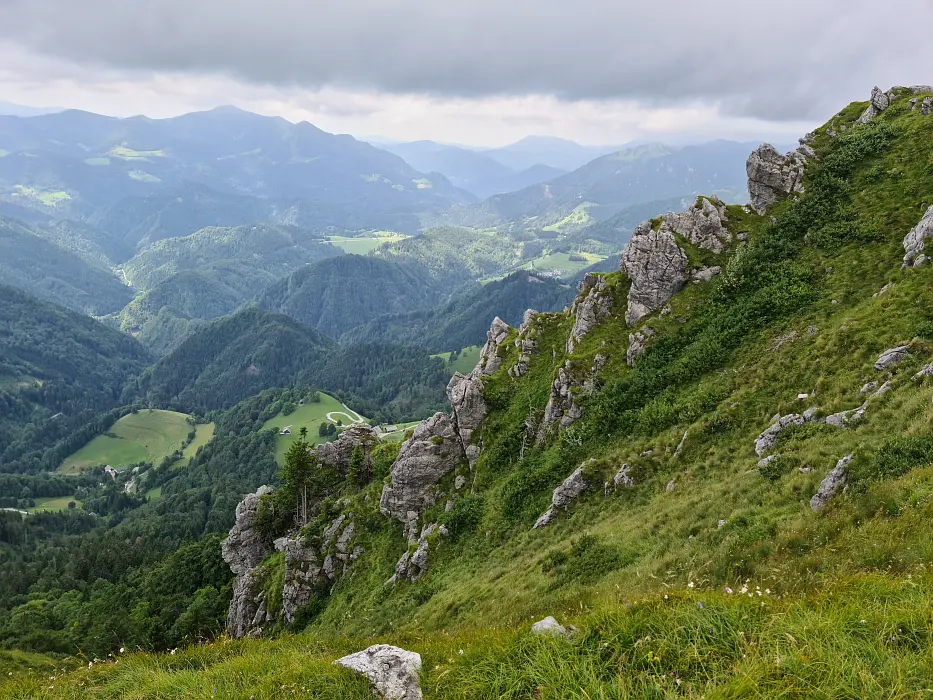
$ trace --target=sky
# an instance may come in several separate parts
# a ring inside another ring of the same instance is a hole
[[[620,144],[635,140],[686,141],[719,138],[791,141],[824,121],[851,101],[867,99],[873,86],[933,84],[933,0],[787,0],[765,3],[752,0],[388,0],[80,0],[0,0],[0,100],[33,106],[77,108],[111,115],[165,117],[227,104],[296,121],[307,120],[328,131],[402,141],[423,139],[478,145],[498,146],[531,134],[558,136],[589,144]]]

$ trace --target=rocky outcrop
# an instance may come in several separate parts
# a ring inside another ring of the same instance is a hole
[[[487,334],[487,341],[481,351],[480,361],[472,373],[477,377],[489,376],[495,373],[502,366],[502,359],[499,354],[500,348],[506,340],[510,330],[509,326],[498,317],[495,317]]]
[[[545,440],[552,426],[556,424],[562,427],[566,427],[577,421],[582,415],[582,409],[575,403],[573,389],[582,387],[582,383],[574,382],[571,375],[571,363],[568,359],[563,367],[558,369],[557,376],[552,383],[551,391],[538,434],[539,442]]]
[[[302,537],[285,538],[277,548],[285,553],[284,583],[282,600],[284,621],[288,624],[293,622],[299,610],[319,595],[324,594],[330,585],[341,579],[347,574],[349,567],[366,552],[362,547],[352,547],[355,526],[350,515],[345,514],[332,521],[322,534],[320,548],[314,547]]]
[[[363,449],[366,460],[369,461],[371,450],[379,444],[378,431],[366,424],[354,424],[342,430],[337,440],[327,443],[323,443],[317,446],[316,451],[317,456],[325,463],[338,469],[341,474],[347,474],[354,451],[359,447]]]
[[[629,347],[626,354],[627,363],[629,367],[634,367],[636,361],[645,351],[648,339],[654,335],[654,331],[649,327],[645,327],[629,335]]]
[[[631,474],[632,468],[630,464],[623,464],[622,466],[613,477],[613,486],[616,488],[633,488],[635,485],[635,481]]]
[[[903,267],[917,266],[917,262],[924,254],[925,243],[926,239],[933,237],[933,205],[926,210],[920,221],[907,235],[904,239],[903,244],[905,251],[903,262]]]
[[[535,623],[531,628],[531,633],[540,636],[555,636],[564,637],[569,635],[568,629],[558,623],[558,622],[553,616],[549,616]]]
[[[334,664],[347,668],[367,678],[372,685],[375,693],[385,700],[422,700],[423,697],[419,682],[419,676],[422,664],[420,655],[397,647],[382,644],[372,646],[365,650],[336,660]]]
[[[271,618],[266,612],[261,578],[257,574],[256,569],[270,552],[268,545],[253,528],[253,522],[258,512],[261,496],[274,492],[271,487],[263,486],[254,493],[246,495],[236,508],[235,522],[228,535],[221,543],[222,556],[234,574],[233,598],[228,609],[227,632],[232,638],[261,635],[262,628]]]
[[[424,510],[436,502],[439,494],[437,486],[441,479],[467,459],[453,419],[446,414],[437,413],[416,427],[411,438],[403,444],[391,471],[389,484],[384,486],[380,504],[381,512],[408,525],[412,519],[409,514],[414,512],[416,520]]]
[[[414,582],[420,579],[428,569],[429,563],[429,556],[432,539],[432,535],[436,533],[441,536],[448,536],[448,531],[444,526],[433,523],[423,527],[413,549],[406,551],[396,564],[394,575],[387,582],[387,586],[402,580]]]
[[[532,310],[529,310],[524,313],[523,321],[519,329],[518,337],[516,338],[515,345],[520,351],[518,362],[509,370],[509,375],[515,378],[521,377],[527,372],[532,356],[537,351],[537,330],[532,324],[538,313]]]
[[[890,102],[890,97],[877,86],[875,86],[872,91],[869,105],[859,118],[856,123],[863,124],[867,123],[876,117],[888,107]]]
[[[626,323],[631,326],[647,315],[662,308],[667,301],[682,288],[688,277],[688,258],[679,246],[672,230],[663,220],[656,231],[650,221],[638,226],[633,233],[632,239],[621,255],[621,265],[631,282],[628,297],[628,306],[626,314]]]
[[[867,402],[856,408],[836,413],[826,417],[823,422],[834,427],[845,428],[853,425],[861,421],[868,407]]]
[[[453,410],[454,427],[460,441],[462,450],[469,462],[471,469],[475,466],[481,451],[480,432],[487,415],[487,407],[484,396],[482,380],[478,377],[468,376],[456,372],[447,386],[447,395]]]
[[[692,280],[696,283],[710,282],[717,275],[721,274],[722,268],[719,266],[711,266],[697,269],[692,274]]]
[[[752,208],[759,214],[763,214],[768,206],[776,202],[785,195],[802,192],[806,158],[801,152],[791,152],[783,156],[770,144],[764,143],[748,157],[746,168]]]
[[[584,475],[584,465],[581,465],[555,489],[552,495],[552,502],[550,508],[535,522],[534,529],[538,529],[547,526],[556,518],[558,510],[564,510],[589,487]]]
[[[785,430],[791,427],[803,425],[813,419],[800,414],[790,414],[778,417],[769,427],[758,436],[755,443],[755,452],[760,457],[764,456],[773,449],[777,442],[781,433]]]
[[[847,468],[855,455],[850,454],[838,461],[836,465],[822,481],[818,491],[810,500],[810,506],[814,512],[820,512],[829,502],[833,498],[840,493],[845,486],[848,479]]]
[[[589,272],[579,284],[579,294],[571,308],[571,315],[574,319],[574,324],[567,342],[566,350],[568,354],[572,353],[577,344],[605,317],[609,315],[613,304],[613,297],[607,290],[607,283],[605,277]]]
[[[730,247],[732,242],[732,235],[726,227],[726,205],[717,197],[699,197],[692,206],[680,214],[668,213],[662,215],[662,227],[666,226],[696,246],[717,253],[722,253]]]
[[[902,345],[885,351],[878,359],[873,366],[877,371],[881,371],[889,369],[906,360],[910,354],[910,348],[906,345]]]

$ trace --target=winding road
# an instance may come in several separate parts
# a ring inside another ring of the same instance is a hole
[[[344,404],[341,404],[346,411],[337,411],[326,413],[326,419],[335,424],[336,424],[338,420],[335,416],[341,416],[347,419],[344,422],[343,418],[338,419],[347,425],[352,424],[360,424],[365,422],[365,419]]]

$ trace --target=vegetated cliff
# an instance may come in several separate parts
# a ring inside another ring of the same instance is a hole
[[[388,445],[368,481],[348,480],[319,506],[322,517],[301,535],[335,554],[328,531],[340,517],[353,521],[352,551],[363,550],[350,567],[309,594],[303,619],[317,645],[310,661],[316,679],[346,679],[325,665],[339,654],[362,649],[373,637],[427,655],[419,676],[428,697],[634,697],[804,693],[878,696],[918,693],[929,684],[932,586],[928,527],[933,505],[933,270],[923,249],[933,230],[933,87],[875,91],[870,102],[849,105],[786,157],[762,146],[748,160],[752,207],[729,206],[702,196],[685,212],[657,218],[638,227],[616,273],[588,275],[568,313],[528,313],[520,329],[493,322],[480,364],[469,377],[455,376],[448,390],[453,413],[436,415],[416,428],[388,466]],[[288,562],[266,558],[268,591],[284,590]],[[567,639],[539,639],[522,631],[549,613],[580,630],[549,622],[536,628]],[[230,664],[226,659],[210,661],[204,679],[217,679]],[[268,635],[285,624],[284,610],[262,621]],[[322,697],[358,697],[315,680]],[[260,688],[266,676],[242,681],[237,690]]]

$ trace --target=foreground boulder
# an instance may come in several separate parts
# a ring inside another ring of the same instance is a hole
[[[419,682],[422,661],[419,654],[389,645],[379,644],[370,647],[363,651],[336,660],[333,664],[342,666],[366,677],[372,685],[375,693],[386,700],[422,700],[422,693]]]
[[[531,628],[532,634],[543,636],[568,636],[568,630],[557,621],[553,616],[549,616],[534,624]]]
[[[798,152],[791,152],[783,156],[770,144],[764,143],[748,157],[746,168],[752,208],[759,214],[763,214],[768,206],[775,203],[788,194],[803,192],[803,179],[806,159],[804,155]]]
[[[887,350],[879,356],[878,360],[874,363],[874,368],[878,371],[889,369],[905,361],[910,356],[910,349],[908,345],[903,345]]]
[[[645,316],[658,310],[683,287],[688,278],[688,258],[679,246],[671,229],[662,222],[657,231],[650,221],[641,224],[634,230],[632,238],[621,257],[621,266],[631,281],[628,297],[628,305],[625,321],[631,327]]]
[[[392,468],[389,483],[384,486],[379,507],[383,514],[400,521],[408,526],[412,519],[409,513],[415,513],[415,520],[427,508],[435,504],[439,494],[437,485],[444,476],[457,468],[466,458],[454,421],[449,415],[437,413],[416,427],[411,438],[404,443]]]
[[[273,493],[272,487],[262,486],[254,493],[246,495],[236,508],[235,522],[228,535],[221,543],[222,556],[234,574],[233,597],[228,609],[227,634],[233,638],[256,637],[260,635],[265,624],[273,618],[267,613],[261,577],[256,569],[270,552],[270,548],[259,534],[253,528],[253,523],[258,512],[261,496]]]
[[[924,253],[925,243],[926,239],[933,237],[933,206],[928,208],[918,224],[910,231],[904,239],[903,244],[905,251],[905,255],[903,259],[903,264],[905,267],[918,265],[918,261],[922,264],[927,258]]]
[[[842,491],[846,484],[848,476],[847,472],[847,468],[855,455],[850,454],[839,460],[836,465],[823,480],[818,491],[810,500],[810,506],[814,512],[819,512],[837,495]]]

